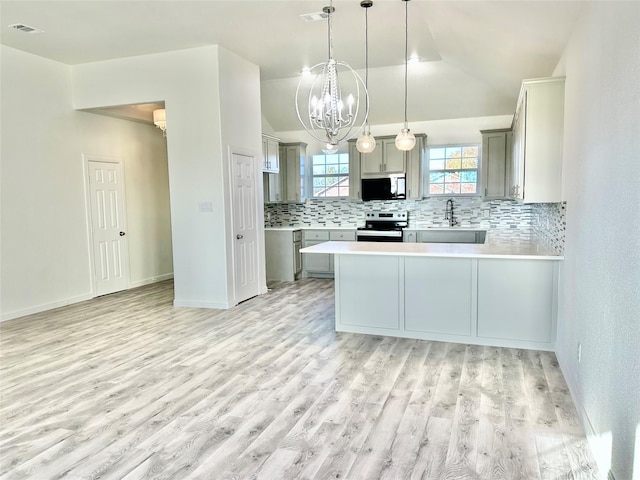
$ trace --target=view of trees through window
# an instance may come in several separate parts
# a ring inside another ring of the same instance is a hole
[[[434,147],[428,148],[428,191],[430,195],[473,194],[477,193],[478,184],[479,150],[479,145],[458,145],[454,146]]]
[[[313,155],[311,167],[312,175],[312,196],[317,198],[336,197],[347,197],[349,193],[349,156],[346,152],[340,154],[322,155]]]

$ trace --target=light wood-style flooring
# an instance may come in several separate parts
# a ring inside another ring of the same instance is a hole
[[[590,479],[599,478],[554,353],[339,333],[334,332],[333,280],[308,279],[275,285],[270,292],[227,311],[172,307],[173,282],[162,282],[1,324],[0,478],[5,479],[265,479],[340,479],[347,480],[400,479]]]

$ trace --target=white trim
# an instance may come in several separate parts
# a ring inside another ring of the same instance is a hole
[[[59,301],[28,308],[23,310],[13,312],[1,315],[0,322],[2,322],[43,312],[53,309],[70,305],[92,299],[93,297],[91,293],[81,295],[64,300]]]
[[[197,308],[220,309],[228,309],[235,305],[227,303],[217,303],[202,301],[204,302],[192,300],[186,301],[175,300],[175,298],[173,303],[174,307],[184,307]]]
[[[144,279],[130,282],[129,288],[134,288],[142,286],[160,282],[174,278],[173,272],[164,274]]]

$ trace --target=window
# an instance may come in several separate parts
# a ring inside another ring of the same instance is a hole
[[[448,146],[436,146],[428,148],[427,160],[426,191],[430,195],[474,195],[478,193],[479,162],[479,145],[450,145]]]
[[[347,197],[349,194],[349,156],[346,152],[341,154],[322,155],[314,155],[310,166],[311,170],[312,197],[317,198],[340,197]]]

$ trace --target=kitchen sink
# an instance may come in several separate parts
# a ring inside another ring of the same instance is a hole
[[[459,243],[484,244],[486,239],[486,230],[463,229],[447,228],[432,228],[434,229],[421,230],[418,235],[418,242],[425,243]]]

